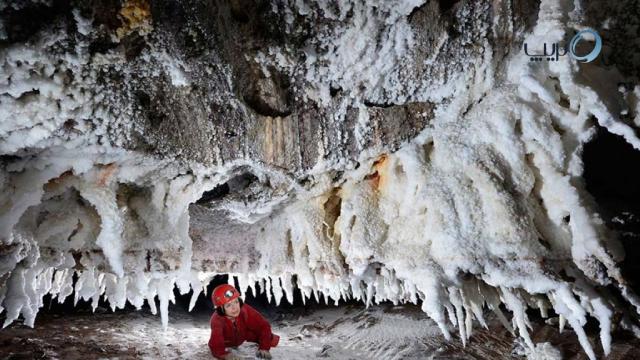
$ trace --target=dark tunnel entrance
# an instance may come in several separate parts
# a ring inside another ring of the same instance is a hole
[[[587,190],[594,198],[598,206],[598,211],[609,228],[615,230],[624,248],[626,254],[621,266],[624,278],[628,280],[637,293],[640,289],[640,151],[635,149],[621,136],[610,133],[607,129],[597,125],[597,134],[591,141],[585,144],[583,154],[584,174]]]

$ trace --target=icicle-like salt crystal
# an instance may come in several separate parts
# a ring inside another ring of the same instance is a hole
[[[484,318],[483,313],[482,306],[478,304],[475,302],[471,302],[470,304],[470,308],[472,312],[476,318],[485,329],[488,329],[488,326]]]
[[[460,337],[464,347],[466,347],[467,335],[465,321],[465,317],[461,299],[459,293],[459,289],[451,287],[449,289],[449,298],[451,303],[455,308],[455,312],[457,319],[457,325],[459,329]]]
[[[256,281],[255,279],[251,279],[251,281],[249,281],[249,286],[252,292],[252,295],[255,297],[257,297],[258,293],[256,291]]]
[[[102,297],[105,292],[104,273],[100,272],[97,277],[97,284],[98,290],[94,294],[92,298],[92,310],[94,313],[99,303],[100,297]]]
[[[454,305],[456,313],[458,320],[458,324],[457,324],[459,331],[460,337],[464,348],[466,346],[467,337],[466,332],[466,328],[464,324],[464,313],[461,305]]]
[[[619,288],[623,297],[632,304],[635,308],[637,313],[640,313],[640,297],[636,294],[627,286],[623,284],[619,284]]]
[[[76,306],[80,298],[80,294],[79,290],[81,287],[81,283],[83,280],[82,276],[83,272],[76,272],[79,273],[78,278],[75,283],[74,288],[73,295],[74,293],[74,299],[73,303],[74,307]]]
[[[105,297],[109,304],[112,311],[115,311],[116,308],[124,308],[126,301],[126,288],[128,281],[128,277],[118,279],[114,274],[106,273],[103,277],[102,286],[104,290]]]
[[[280,277],[275,277],[271,282],[273,294],[276,306],[279,306],[282,298],[283,297],[283,293],[282,288],[280,284]]]
[[[39,278],[41,275],[45,276],[47,275],[42,273],[42,266],[36,266],[26,269],[24,276],[25,281],[24,284],[23,293],[27,301],[25,305],[22,309],[22,314],[24,318],[24,324],[30,327],[34,327],[35,318],[40,307],[43,305],[42,300],[46,288],[42,288],[39,286],[46,286],[46,284],[42,284]]]
[[[602,297],[598,293],[593,287],[584,282],[580,282],[576,284],[579,288],[580,293],[581,305],[586,307],[587,311],[598,320],[600,328],[600,338],[603,350],[606,356],[611,352],[611,334],[612,326],[611,322],[613,314],[613,311],[609,303]]]
[[[116,281],[116,288],[114,294],[113,300],[116,304],[116,308],[122,309],[125,307],[127,298],[126,293],[127,285],[130,277],[125,277]]]
[[[6,286],[2,287],[0,287],[0,305],[2,304],[5,298],[7,290]],[[3,306],[1,305],[0,306],[0,313],[1,315],[4,311],[5,310]]]
[[[43,187],[48,180],[56,177],[69,169],[66,164],[58,163],[54,163],[43,169],[34,169],[22,171],[14,180],[13,191],[8,191],[7,187],[3,186],[3,190],[0,194],[0,203],[5,204],[0,211],[0,243],[11,244],[14,242],[14,235],[12,230],[26,210],[31,206],[37,205],[40,201],[44,192]]]
[[[367,284],[366,301],[366,307],[368,308],[372,303],[372,299],[374,295],[374,285],[373,283],[369,283]]]
[[[446,291],[430,273],[426,273],[414,280],[415,281],[414,286],[416,293],[422,300],[422,309],[429,317],[435,321],[446,340],[451,340],[451,335],[446,324],[447,318],[444,311],[448,311],[449,301],[447,298]]]
[[[427,294],[425,298],[422,303],[422,309],[429,317],[435,321],[442,333],[446,340],[451,340],[451,335],[447,327],[445,318],[444,313],[444,309],[443,305],[439,302],[435,294]]]
[[[193,288],[193,293],[190,299],[188,310],[190,312],[192,311],[196,304],[200,294],[201,292],[202,294],[203,290],[202,288],[196,288]]]
[[[341,289],[340,292],[340,299],[344,299],[345,302],[349,300],[349,292],[347,288],[347,290],[343,289]]]
[[[97,284],[97,288],[98,288],[100,293],[102,294],[104,291],[104,281],[105,273],[101,272],[98,272],[98,274],[96,278]]]
[[[595,360],[596,358],[594,351],[583,328],[583,325],[586,321],[584,309],[582,309],[573,296],[567,286],[555,290],[552,294],[554,301],[554,308],[558,314],[563,315],[569,323],[578,337],[578,339],[583,349],[591,360]]]
[[[513,336],[515,336],[515,332],[512,326],[508,321],[506,317],[500,308],[500,300],[496,290],[487,286],[482,286],[482,293],[488,306],[494,313],[497,317],[500,322],[509,332]]]
[[[8,291],[4,300],[4,305],[7,310],[6,317],[2,327],[5,328],[16,319],[17,319],[24,305],[28,303],[24,292],[25,280],[24,273],[25,275],[25,269],[19,264],[12,272],[7,283],[7,287]]]
[[[139,310],[143,305],[146,298],[150,306],[152,306],[151,304],[154,300],[148,298],[149,286],[149,279],[141,272],[137,272],[130,280],[127,285],[127,294],[129,302],[133,305]],[[155,302],[153,306],[155,310]]]
[[[188,311],[191,312],[195,306],[196,303],[199,297],[200,293],[205,292],[205,296],[206,294],[206,287],[201,284],[197,276],[194,276],[191,281],[191,288],[193,292],[191,297],[190,300]]]
[[[351,295],[352,295],[354,299],[359,300],[363,299],[362,298],[362,290],[360,285],[361,283],[360,279],[357,277],[351,277],[350,280]]]
[[[377,275],[375,283],[375,287],[374,300],[376,304],[380,304],[380,302],[384,301],[386,297],[385,295],[386,291],[385,286],[385,275]],[[386,274],[388,272],[386,268],[382,268],[382,274]]]
[[[190,278],[187,276],[181,276],[177,278],[175,282],[175,286],[178,288],[180,295],[186,295],[191,289],[190,283],[191,285]]]
[[[524,305],[522,301],[508,289],[504,287],[501,287],[503,299],[504,299],[507,306],[513,313],[513,317],[517,326],[520,336],[524,339],[526,344],[531,350],[535,350],[535,346],[529,335],[526,324],[526,314]]]
[[[395,275],[395,271],[389,271],[386,277],[386,297],[391,300],[394,305],[398,305],[399,296],[401,287],[399,282]]]
[[[559,331],[561,334],[564,330],[566,323],[566,318],[561,314],[559,314]]]
[[[405,282],[405,292],[409,294],[409,301],[414,304],[418,304],[416,285],[410,282]]]
[[[272,280],[268,275],[266,278],[266,282],[265,289],[268,303],[271,303],[272,297]]]
[[[88,183],[83,183],[79,190],[84,198],[94,207],[100,216],[101,220],[101,229],[96,240],[96,244],[100,246],[113,272],[119,277],[124,277],[124,270],[122,256],[124,246],[121,235],[124,228],[124,222],[117,204],[115,191],[109,187],[104,186],[100,187],[95,187]]]
[[[81,272],[76,283],[75,290],[75,294],[74,305],[76,305],[78,300],[81,298],[85,300],[88,300],[94,297],[95,294],[99,292],[99,284],[95,275],[95,271],[93,267]]]
[[[611,319],[613,313],[609,306],[607,306],[602,298],[596,298],[590,301],[592,305],[595,317],[598,319],[600,328],[600,336],[603,349],[605,355],[609,355],[611,351],[611,326],[612,328]]]
[[[293,304],[294,300],[293,299],[294,292],[293,287],[294,289],[291,273],[286,272],[282,276],[281,281],[282,279],[282,285],[286,298],[289,303],[289,304]]]
[[[482,295],[476,281],[469,281],[464,283],[463,284],[463,289],[462,293],[463,297],[463,303],[468,312],[472,313],[485,329],[489,329],[485,321],[483,316],[482,305],[483,304]],[[468,330],[468,333],[471,334],[471,330]]]
[[[36,281],[36,277],[39,270],[36,268],[30,268],[25,271],[24,276],[25,281],[23,290],[25,298],[27,302],[22,309],[22,314],[24,318],[24,324],[30,327],[33,327],[35,320],[35,318],[41,302],[41,297],[37,297]]]
[[[161,317],[162,325],[165,330],[168,328],[168,314],[169,298],[173,299],[173,289],[174,285],[173,281],[163,280],[165,281],[158,281],[156,285],[160,306],[160,313]]]
[[[91,298],[92,302],[91,301],[92,312],[96,313],[95,312],[95,311],[99,303],[99,300],[101,295],[99,291],[96,291]]]
[[[211,280],[207,277],[201,278],[201,274],[195,271],[191,271],[191,278],[190,283],[191,285],[191,289],[193,292],[189,301],[189,311],[193,310],[199,297],[201,293],[207,294],[207,285]],[[205,301],[211,301],[209,298]]]
[[[449,320],[452,326],[457,327],[458,323],[457,316],[456,318],[455,310],[450,301],[449,299],[444,305],[445,309],[446,309]]]
[[[327,293],[325,291],[321,291],[322,296],[324,300],[324,302],[327,306],[329,303],[329,299]]]
[[[40,302],[41,302],[42,297],[46,294],[51,292],[53,284],[53,277],[54,269],[53,267],[49,267],[37,276],[37,295]]]
[[[542,299],[538,299],[537,302],[538,308],[540,309],[541,317],[544,318],[548,318],[548,313],[545,301]]]
[[[52,287],[50,291],[50,294],[53,300],[56,298],[60,292],[64,283],[65,277],[65,272],[69,270],[67,269],[58,269],[60,270],[56,270],[53,276]]]
[[[104,278],[105,292],[105,297],[108,302],[110,307],[112,311],[115,311],[116,305],[116,301],[114,300],[115,296],[114,295],[116,291],[115,289],[116,287],[117,279],[115,275],[111,274],[106,274]]]
[[[515,332],[512,326],[508,321],[506,317],[502,311],[499,307],[497,307],[492,309],[492,310],[499,320],[503,327],[509,331],[512,336],[515,336]]]
[[[579,341],[583,349],[588,356],[592,360],[596,360],[596,357],[591,345],[585,332],[583,328],[579,322],[572,317],[566,319],[575,331]]]
[[[156,306],[156,291],[154,290],[153,292],[147,295],[146,299],[149,306],[149,310],[151,310],[151,313],[154,315],[158,313],[158,309]]]
[[[73,276],[75,272],[73,269],[65,269],[61,276],[61,280],[60,289],[57,296],[58,303],[62,304],[68,296],[73,293]]]
[[[465,318],[466,334],[467,338],[470,338],[472,334],[473,326],[473,314],[470,308],[463,305],[463,308],[465,312]]]

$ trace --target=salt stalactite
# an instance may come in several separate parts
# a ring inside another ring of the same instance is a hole
[[[290,206],[286,215],[290,225],[293,256],[291,263],[299,276],[298,286],[327,294],[332,292],[316,271],[322,263],[322,273],[332,274],[333,264],[339,277],[348,276],[350,292],[368,305],[383,300],[399,301],[403,296],[396,281],[413,284],[423,300],[423,308],[440,326],[445,336],[449,336],[444,320],[445,308],[464,342],[469,336],[473,317],[483,324],[481,308],[487,304],[510,331],[514,331],[498,305],[504,303],[512,314],[515,328],[531,349],[535,348],[527,329],[529,325],[525,311],[528,306],[538,307],[544,316],[550,307],[572,326],[588,356],[594,358],[594,352],[582,328],[589,314],[601,323],[601,342],[605,353],[610,352],[611,304],[600,291],[585,291],[617,283],[626,299],[633,304],[634,294],[626,294],[616,263],[619,259],[616,244],[607,239],[602,221],[581,200],[584,193],[581,183],[573,180],[583,172],[580,157],[581,143],[564,138],[557,128],[573,133],[583,142],[593,134],[588,122],[591,116],[604,117],[586,88],[566,76],[559,76],[560,88],[576,90],[559,93],[528,74],[532,69],[522,64],[512,74],[517,85],[483,94],[483,103],[464,112],[467,99],[462,98],[436,119],[433,127],[395,153],[367,159],[339,188]],[[341,205],[332,225],[316,220],[324,217],[326,198],[340,196]],[[546,69],[550,74],[535,73],[536,78],[573,71],[566,64]],[[333,229],[333,237],[341,239],[337,254],[323,231],[328,226]],[[574,284],[566,283],[556,274],[565,271],[578,279]],[[571,112],[558,104],[560,97],[569,97]],[[542,265],[540,261],[548,257],[562,260],[552,265]],[[547,14],[549,2],[543,2],[542,15]],[[342,260],[349,271],[341,276]],[[467,280],[460,285],[463,274],[477,280]],[[332,284],[334,293],[342,282]],[[631,143],[637,140],[625,131]],[[272,252],[268,256],[278,259],[279,255]],[[549,305],[540,294],[549,296]],[[594,114],[583,109],[597,109]],[[539,26],[544,27],[544,15]],[[272,268],[284,266],[278,262]]]
[[[32,201],[31,206],[12,207],[13,213],[1,219],[6,222],[18,217],[14,212],[21,212],[22,216],[4,242],[14,251],[3,253],[3,275],[8,284],[0,295],[3,307],[7,312],[5,327],[21,314],[25,319],[25,324],[32,325],[45,293],[50,293],[62,303],[73,291],[75,304],[81,299],[91,301],[94,311],[101,296],[110,302],[112,309],[123,308],[127,300],[140,309],[145,299],[153,311],[156,311],[155,295],[159,298],[160,312],[164,327],[168,324],[168,303],[173,300],[174,283],[183,294],[193,289],[195,299],[204,288],[197,275],[190,270],[191,247],[188,235],[188,221],[187,206],[200,196],[204,179],[177,175],[170,181],[158,184],[164,194],[161,203],[146,201],[145,196],[155,191],[129,191],[125,181],[146,174],[138,171],[139,162],[134,160],[132,168],[122,163],[117,167],[112,161],[108,166],[83,167],[83,159],[68,158],[57,162],[56,171],[38,173],[51,177],[46,180],[31,178],[41,183],[40,202]],[[14,193],[4,193],[11,198],[25,198],[17,187]],[[23,163],[25,173],[38,164]],[[97,155],[115,159],[118,155]],[[72,278],[75,272],[78,278],[74,285]],[[131,222],[133,212],[138,222]],[[67,173],[62,169],[75,169]],[[150,167],[158,170],[158,164]],[[160,242],[150,241],[149,237]]]
[[[123,222],[116,203],[116,195],[114,190],[107,187],[99,188],[91,187],[85,190],[83,186],[80,191],[81,196],[88,201],[95,207],[101,219],[101,229],[95,244],[101,247],[110,265],[111,269],[118,277],[122,277],[124,273],[123,265],[121,261],[123,246],[121,236],[119,236],[123,230]]]

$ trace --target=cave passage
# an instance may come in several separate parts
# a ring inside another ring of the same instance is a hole
[[[609,228],[616,230],[611,236],[617,236],[622,243],[625,253],[625,258],[621,265],[623,275],[631,284],[636,291],[640,290],[640,153],[620,136],[611,133],[604,128],[596,125],[597,131],[593,139],[585,144],[583,153],[584,171],[583,177],[586,183],[586,189],[593,197],[600,213]]]

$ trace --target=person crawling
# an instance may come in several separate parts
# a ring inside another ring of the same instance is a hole
[[[226,349],[229,347],[237,347],[246,341],[258,343],[259,347],[256,356],[265,359],[271,359],[272,357],[269,351],[272,347],[276,347],[279,341],[279,336],[272,333],[270,324],[259,312],[247,304],[243,304],[240,294],[233,286],[226,284],[215,287],[212,296],[212,301],[216,309],[210,321],[211,329],[211,334],[208,345],[214,358],[228,360],[237,360],[241,358]]]

